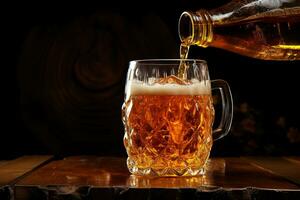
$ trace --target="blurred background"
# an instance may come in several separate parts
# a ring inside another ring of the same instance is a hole
[[[13,77],[3,77],[11,88],[7,104],[3,109],[8,113],[1,132],[0,148],[0,160],[28,154],[53,154],[59,156],[82,154],[89,154],[105,156],[127,156],[122,141],[124,133],[123,125],[121,121],[121,107],[124,95],[125,79],[129,61],[134,59],[155,58],[179,58],[179,42],[177,25],[180,14],[186,10],[209,9],[218,7],[229,1],[222,0],[184,0],[172,2],[172,6],[162,6],[160,1],[145,1],[138,5],[115,1],[103,6],[101,2],[91,4],[86,3],[63,5],[52,3],[38,4],[34,6],[20,6],[14,9],[9,17],[9,36],[10,48],[9,67],[12,71]],[[234,116],[232,129],[228,136],[215,142],[212,151],[212,156],[269,155],[300,155],[300,122],[298,113],[300,112],[299,77],[300,62],[263,61],[241,56],[221,49],[210,48],[190,47],[190,58],[205,59],[208,63],[211,79],[221,78],[228,81],[232,89],[234,104]]]

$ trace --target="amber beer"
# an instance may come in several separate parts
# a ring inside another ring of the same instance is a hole
[[[125,145],[128,155],[127,165],[131,173],[135,174],[178,175],[194,175],[203,173],[203,167],[209,155],[212,145],[212,127],[214,116],[214,109],[212,103],[210,84],[208,84],[204,82],[197,82],[186,85],[172,84],[158,84],[148,85],[136,82],[129,83],[128,93],[128,98],[123,106],[123,119],[125,127],[124,145]]]
[[[210,10],[199,9],[194,12],[187,11],[182,13],[178,24],[179,36],[181,40],[180,58],[188,58],[189,46],[194,45],[202,47],[210,47],[221,48],[242,55],[258,59],[269,60],[300,60],[300,0],[276,0],[254,0],[240,1],[232,0],[232,1],[218,8]]]

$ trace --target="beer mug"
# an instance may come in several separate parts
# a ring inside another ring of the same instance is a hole
[[[151,60],[139,60],[131,61],[128,70],[125,91],[125,100],[122,107],[122,119],[125,128],[124,141],[124,145],[128,154],[127,163],[128,168],[131,173],[137,175],[180,176],[191,176],[204,174],[204,167],[210,153],[213,141],[221,138],[227,134],[231,126],[233,112],[232,97],[229,85],[223,80],[210,80],[207,64],[204,60],[184,59],[186,60],[174,59],[153,59]],[[214,131],[213,124],[215,116],[215,111],[213,105],[211,91],[215,89],[219,90],[222,102],[222,110],[220,123]],[[183,79],[178,77],[179,68],[183,63],[185,66],[185,75]]]

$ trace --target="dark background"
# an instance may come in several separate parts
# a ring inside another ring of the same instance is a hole
[[[79,154],[126,156],[122,141],[124,132],[121,117],[125,79],[129,60],[148,58],[178,58],[179,46],[179,38],[177,32],[177,24],[180,14],[186,10],[191,10],[216,8],[229,1],[211,0],[172,1],[172,6],[162,6],[160,1],[151,1],[131,4],[117,1],[105,6],[100,2],[91,4],[87,3],[64,5],[54,3],[36,4],[32,6],[24,5],[14,9],[8,17],[10,52],[8,68],[12,70],[13,77],[3,77],[9,87],[7,102],[3,106],[5,120],[1,133],[0,148],[0,159],[7,159],[26,154],[52,154],[60,156]],[[298,114],[300,110],[299,85],[299,74],[300,62],[263,61],[238,55],[221,49],[192,47],[190,51],[190,58],[197,58],[207,60],[212,80],[220,78],[228,81],[232,90],[235,108],[232,130],[224,139],[215,142],[211,156],[268,155],[300,155],[299,119]]]

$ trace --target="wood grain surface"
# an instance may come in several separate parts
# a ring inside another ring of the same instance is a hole
[[[6,161],[0,165],[0,187],[3,186],[13,184],[19,178],[23,176],[36,168],[42,164],[48,161],[53,157],[51,156],[23,156],[14,160]]]
[[[300,163],[293,161],[296,159],[290,159],[275,157],[242,157],[247,160],[253,164],[269,172],[285,178],[286,179],[300,186]]]
[[[300,189],[297,185],[292,183],[281,177],[263,170],[247,161],[239,158],[213,158],[209,160],[206,168],[206,172],[205,176],[187,177],[145,177],[130,175],[126,166],[126,160],[123,158],[103,157],[82,156],[70,157],[61,160],[54,161],[38,169],[28,176],[18,182],[16,186],[24,186],[28,185],[33,186],[46,187],[50,185],[61,186],[70,185],[77,186],[108,187],[157,188],[196,188],[201,187],[210,188],[241,189],[251,187],[270,189]]]

